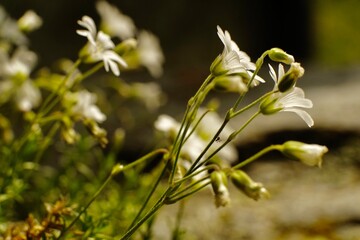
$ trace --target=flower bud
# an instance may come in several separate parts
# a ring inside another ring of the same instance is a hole
[[[18,21],[17,23],[20,29],[25,32],[29,32],[33,31],[37,29],[41,26],[43,22],[41,18],[35,12],[31,10],[28,10]]]
[[[227,178],[226,174],[222,171],[213,171],[210,176],[212,188],[214,192],[215,196],[215,203],[216,207],[223,207],[229,204],[230,201],[229,194],[227,186]]]
[[[243,77],[239,75],[224,75],[222,76],[217,77],[214,79],[215,83],[215,89],[217,90],[231,92],[235,92],[241,94],[245,93],[248,89],[246,84],[243,81]]]
[[[262,183],[255,182],[244,172],[240,170],[235,170],[230,174],[230,178],[233,184],[246,195],[251,198],[255,200],[258,200],[262,198],[269,198],[270,196],[269,192],[267,191],[265,187],[263,187]]]
[[[279,48],[273,48],[269,50],[268,55],[270,59],[276,62],[281,62],[286,64],[290,64],[294,62],[294,57],[291,55],[286,53],[286,52]]]
[[[316,144],[308,144],[296,141],[287,141],[282,145],[282,149],[281,150],[283,154],[291,158],[293,158],[300,161],[305,164],[311,166],[316,166],[321,167],[322,162],[322,158],[325,153],[328,152],[328,148],[325,146],[320,145]]]
[[[297,79],[303,76],[304,74],[304,67],[303,69],[300,65],[300,63],[291,63],[290,69],[287,71],[279,81],[278,86],[279,91],[281,92],[285,92],[292,88],[296,83]]]

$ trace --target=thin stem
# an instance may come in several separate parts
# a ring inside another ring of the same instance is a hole
[[[196,169],[197,169],[197,165],[208,150],[216,140],[229,121],[230,119],[227,117],[226,117],[216,133],[215,134],[211,140],[207,145],[205,148],[194,162],[190,168],[190,169],[186,172],[190,174],[192,172]]]
[[[239,115],[245,111],[253,107],[253,106],[257,104],[263,100],[267,97],[277,91],[271,91],[267,93],[262,96],[251,103],[243,108],[235,112],[234,112],[231,114],[231,118],[233,118]]]
[[[205,80],[200,87],[196,93],[189,101],[183,118],[177,135],[175,139],[173,147],[170,153],[170,159],[172,159],[175,153],[176,155],[171,173],[169,179],[169,184],[172,184],[175,175],[177,163],[179,156],[182,144],[183,144],[188,129],[191,123],[191,119],[196,112],[197,109],[200,105],[198,101],[199,96],[203,91],[203,90],[210,84],[214,77],[210,74]]]
[[[175,181],[175,184],[180,184],[188,180],[201,173],[202,172],[214,169],[218,169],[218,165],[214,164],[210,164],[208,165],[203,168],[188,175],[186,175],[177,181]]]
[[[67,227],[62,231],[60,235],[57,239],[61,239],[61,238],[76,222],[80,217],[89,207],[100,194],[113,177],[117,174],[130,168],[134,167],[134,166],[143,162],[148,159],[149,159],[157,154],[167,152],[167,150],[165,149],[158,149],[144,156],[129,164],[125,166],[119,165],[115,165],[111,173],[101,186],[97,191],[91,198],[90,200],[85,206]]]
[[[233,167],[233,169],[239,169],[246,165],[250,163],[267,153],[274,150],[280,150],[282,146],[283,145],[271,145],[263,149],[257,153],[250,157],[238,164]]]
[[[251,78],[247,84],[247,88],[249,89],[253,81],[261,68],[265,57],[267,56],[268,52],[269,51],[265,51],[258,59],[256,63],[256,68]],[[235,111],[243,99],[246,94],[245,92],[244,94],[240,95],[236,102],[235,103],[233,107],[233,108]]]
[[[129,239],[142,224],[150,218],[163,206],[167,195],[171,188],[168,188],[162,196],[147,213],[135,224],[122,236],[120,240],[125,240]]]
[[[211,183],[210,179],[209,181],[207,181],[198,187],[194,189],[193,190],[186,193],[175,198],[168,199],[166,200],[166,204],[172,204],[177,202],[197,192],[201,190],[205,187]],[[205,179],[201,180],[203,181],[207,180]],[[174,197],[178,195],[180,194],[176,194]],[[187,188],[186,190],[190,189],[191,188]],[[200,181],[196,183],[198,184]],[[182,191],[180,192],[184,192],[186,191]]]
[[[182,194],[182,193],[186,192],[190,189],[202,182],[209,178],[209,176],[206,176],[186,186],[182,189],[169,196],[168,199],[170,199]]]
[[[230,142],[235,139],[237,135],[257,117],[260,113],[259,111],[257,112],[247,120],[247,122],[243,124],[243,126],[239,129],[231,134],[225,142],[220,146],[212,153],[203,161],[194,168],[194,170],[198,169],[200,167],[205,164],[214,156],[223,148]]]
[[[66,228],[62,231],[59,237],[57,238],[58,240],[62,238],[67,231],[73,226],[80,217],[89,207],[95,200],[100,194],[107,185],[110,182],[114,175],[112,174],[111,173],[108,177],[97,191],[91,198],[90,200],[85,206]]]
[[[131,223],[129,228],[131,228],[139,218],[145,209],[149,201],[153,195],[153,194],[157,188],[159,184],[167,169],[169,160],[168,160],[156,181],[154,185],[147,196],[141,208],[134,219],[132,223]]]

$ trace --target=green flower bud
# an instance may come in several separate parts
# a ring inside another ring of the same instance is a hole
[[[286,52],[279,48],[273,48],[268,51],[268,55],[270,59],[276,62],[281,62],[286,64],[290,64],[294,62],[294,57],[291,55],[286,53]]]
[[[290,67],[290,68],[279,81],[278,86],[279,91],[281,92],[285,92],[291,89],[296,83],[297,79],[303,76],[304,74],[304,67],[303,69],[300,65],[300,63],[292,63]]]
[[[316,144],[308,144],[296,141],[287,141],[282,145],[282,149],[281,150],[283,154],[291,158],[298,160],[307,165],[312,166],[316,166],[321,167],[322,162],[322,158],[325,153],[328,152],[328,148],[325,146],[320,145]]]
[[[229,194],[227,186],[227,178],[226,174],[222,171],[215,171],[210,174],[211,183],[215,196],[215,203],[216,207],[222,207],[228,205],[230,201]]]
[[[240,170],[236,170],[232,172],[231,171],[230,178],[231,180],[234,185],[246,195],[251,198],[255,200],[258,200],[264,198],[269,198],[270,196],[269,192],[266,189],[261,183],[255,182],[244,172]]]

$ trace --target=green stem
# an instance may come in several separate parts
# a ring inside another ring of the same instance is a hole
[[[265,57],[267,56],[268,52],[269,51],[265,51],[258,59],[256,63],[256,68],[251,78],[247,84],[247,88],[249,89],[251,85],[251,84],[255,78],[255,77],[258,73],[261,68]],[[246,94],[245,92],[244,94],[240,95],[236,102],[235,103],[233,107],[233,108],[235,111],[243,99]]]
[[[211,181],[210,180],[204,183],[198,187],[194,188],[193,190],[189,191],[188,190],[199,183],[208,179],[208,177],[206,177],[202,179],[193,184],[190,185],[186,188],[171,196],[166,200],[166,204],[172,204],[177,202],[199,191],[211,183]],[[181,194],[185,192],[185,194]]]
[[[129,164],[125,166],[121,165],[118,164],[114,166],[112,171],[111,173],[94,195],[92,196],[90,200],[71,223],[62,231],[60,235],[57,239],[61,239],[61,238],[76,222],[80,217],[89,207],[100,194],[113,177],[119,173],[133,167],[158,154],[168,152],[166,149],[158,149],[144,156]]]
[[[251,108],[257,104],[262,101],[267,97],[277,91],[271,91],[267,93],[257,99],[248,105],[241,109],[237,111],[232,113],[231,116],[231,118],[233,118],[239,115],[245,111]]]
[[[239,129],[231,134],[225,142],[220,146],[212,153],[203,161],[194,168],[194,170],[198,169],[200,167],[205,164],[214,156],[223,148],[230,142],[234,139],[235,139],[238,134],[247,126],[261,113],[259,111],[257,112],[247,120],[247,122],[243,124],[243,126]]]
[[[193,117],[201,103],[201,100],[199,103],[199,96],[209,84],[210,84],[214,77],[210,74],[205,80],[200,87],[196,93],[189,101],[183,118],[177,135],[174,141],[173,147],[171,150],[170,155],[170,159],[173,159],[174,154],[175,156],[172,172],[171,170],[171,173],[169,179],[170,186],[173,182],[176,170],[178,158],[180,153],[181,147],[187,134],[187,131],[191,123]]]
[[[167,169],[169,160],[168,160],[160,174],[156,182],[150,191],[145,200],[141,208],[134,219],[129,228],[131,228],[139,218],[145,209],[148,203],[153,195],[153,194],[157,188],[159,184]]]
[[[274,150],[280,150],[282,146],[283,145],[271,145],[263,149],[257,153],[250,157],[238,164],[233,167],[233,169],[239,169],[246,165],[250,163],[267,153]]]
[[[222,124],[211,140],[207,145],[205,148],[194,162],[190,168],[187,172],[188,174],[192,173],[196,168],[197,170],[197,165],[208,150],[216,140],[229,121],[230,119],[229,117],[228,119],[229,113],[231,111],[229,111]]]
[[[154,215],[164,204],[167,194],[170,189],[170,187],[162,196],[147,213],[135,224],[122,236],[120,240],[126,240],[130,238],[142,224]]]
[[[63,230],[58,238],[57,238],[58,240],[62,238],[67,231],[73,226],[80,217],[89,207],[95,200],[100,194],[107,185],[110,182],[114,175],[112,174],[111,173],[98,190],[91,198],[89,202],[83,208],[67,227]]]

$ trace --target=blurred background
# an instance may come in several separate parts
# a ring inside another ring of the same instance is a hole
[[[296,1],[274,0],[238,0],[204,1],[182,0],[175,1],[157,0],[148,1],[134,0],[107,1],[117,6],[121,11],[132,18],[139,29],[149,30],[158,36],[165,55],[164,75],[158,81],[168,96],[167,103],[160,111],[175,114],[182,114],[187,100],[195,91],[208,74],[210,65],[223,47],[216,33],[217,25],[229,31],[233,39],[254,61],[267,49],[278,46],[293,55],[305,68],[305,75],[298,84],[305,89],[308,98],[313,99],[314,107],[310,112],[315,121],[315,127],[311,130],[296,117],[280,114],[262,121],[247,131],[247,135],[239,145],[240,156],[245,156],[257,151],[267,144],[281,142],[285,139],[292,139],[327,145],[330,151],[322,170],[306,168],[293,162],[278,162],[279,156],[270,156],[268,160],[251,168],[249,172],[265,183],[274,194],[272,200],[255,203],[238,195],[230,208],[215,211],[212,202],[205,203],[196,198],[192,202],[199,212],[195,219],[190,208],[185,219],[191,224],[185,224],[190,231],[188,239],[360,239],[360,191],[359,187],[360,145],[360,0],[300,0]],[[45,66],[62,57],[76,59],[78,50],[83,46],[85,40],[74,32],[78,27],[76,21],[85,15],[100,19],[95,10],[95,1],[79,0],[44,1],[40,0],[1,0],[1,4],[13,18],[18,18],[28,9],[34,9],[44,20],[43,27],[30,35],[30,48],[40,55],[39,67]],[[137,73],[125,77],[130,79],[141,76],[144,82],[153,80],[149,74]],[[159,239],[165,239],[166,232],[158,231]],[[170,223],[159,221],[159,229]],[[169,208],[165,215],[175,210]]]

